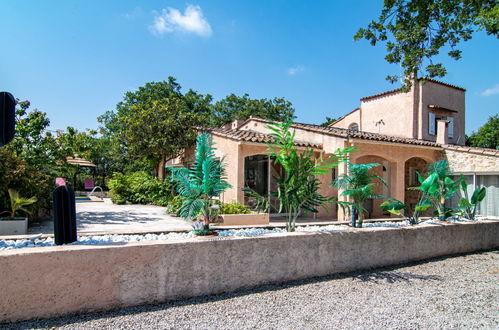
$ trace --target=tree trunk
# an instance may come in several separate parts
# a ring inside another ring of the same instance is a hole
[[[165,174],[166,156],[163,154],[162,153],[161,159],[158,165],[157,170],[157,177],[162,180],[166,179],[165,178]]]

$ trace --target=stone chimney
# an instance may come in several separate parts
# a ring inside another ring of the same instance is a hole
[[[448,144],[448,129],[449,121],[447,120],[446,120],[441,119],[437,120],[437,129],[436,142],[439,144],[444,145]]]

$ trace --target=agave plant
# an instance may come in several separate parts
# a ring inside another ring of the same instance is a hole
[[[450,212],[445,206],[445,201],[451,198],[459,188],[459,180],[454,180],[450,178],[450,172],[447,160],[443,160],[434,162],[429,165],[428,175],[425,179],[418,173],[418,179],[421,184],[420,186],[415,188],[423,192],[424,198],[430,202],[435,208],[439,218],[439,220],[444,220],[448,217]]]
[[[476,213],[478,205],[485,198],[486,194],[486,187],[478,188],[477,186],[470,199],[469,198],[466,183],[463,176],[461,174],[460,180],[460,184],[462,192],[464,196],[460,200],[458,205],[456,214],[460,215],[470,220],[475,220]]]
[[[203,220],[205,232],[209,231],[209,225],[211,217],[211,207],[214,203],[213,198],[219,195],[232,186],[226,180],[225,176],[224,159],[217,160],[214,153],[215,149],[210,135],[206,133],[203,133],[198,136],[194,164],[190,169],[182,168],[168,167],[172,172],[172,179],[177,188],[179,195],[184,198],[178,214],[185,219],[190,220],[195,218],[199,215],[203,215]]]
[[[28,206],[37,202],[37,201],[36,197],[32,197],[28,199],[20,196],[19,192],[13,189],[8,189],[9,196],[10,198],[11,210],[9,211],[3,212],[10,214],[9,218],[15,218],[17,213],[19,212],[23,212],[27,214],[31,214],[31,212],[24,207]]]
[[[313,150],[309,148],[299,153],[294,140],[295,136],[295,131],[290,129],[292,124],[291,122],[286,122],[282,123],[275,123],[266,127],[272,131],[273,140],[267,144],[270,156],[275,158],[275,162],[281,165],[284,169],[282,177],[274,177],[277,183],[277,191],[273,194],[279,198],[279,213],[287,212],[287,218],[286,227],[287,231],[295,231],[296,220],[303,209],[314,213],[318,212],[317,208],[332,200],[332,198],[324,196],[318,193],[319,188],[321,184],[319,180],[316,176],[330,173],[332,168],[336,167],[341,162],[346,161],[348,155],[353,149],[353,147],[335,150],[335,157],[317,158],[313,156]]]
[[[358,227],[362,227],[364,216],[367,211],[364,206],[364,204],[368,199],[375,198],[381,198],[384,196],[374,193],[374,180],[378,180],[386,185],[385,180],[379,176],[370,172],[371,169],[381,165],[377,163],[361,164],[355,164],[348,163],[348,173],[338,177],[333,183],[338,189],[343,189],[342,196],[349,196],[350,202],[338,201],[338,204],[342,207],[343,211],[351,215],[352,223],[351,222],[352,227],[357,227],[356,218],[359,217]]]

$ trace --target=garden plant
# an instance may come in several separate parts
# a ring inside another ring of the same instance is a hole
[[[11,220],[15,219],[19,212],[23,212],[27,214],[31,214],[31,211],[25,208],[25,207],[33,204],[37,202],[36,197],[32,197],[28,199],[21,197],[18,191],[13,189],[8,189],[8,193],[10,198],[10,211],[2,212],[10,215],[2,220]]]
[[[203,218],[203,227],[194,226],[194,230],[195,234],[202,235],[206,235],[210,233],[209,225],[212,214],[212,207],[215,203],[214,198],[222,194],[225,190],[231,186],[226,180],[225,176],[224,159],[218,160],[215,156],[213,142],[209,133],[201,133],[197,139],[195,157],[195,161],[193,165],[190,169],[182,168],[168,167],[172,173],[172,180],[176,187],[179,194],[183,199],[179,212],[180,216],[187,220],[192,220],[201,214]]]
[[[389,212],[396,215],[401,216],[408,222],[412,225],[416,225],[420,223],[422,214],[432,206],[427,200],[420,198],[418,202],[412,210],[412,214],[407,214],[410,212],[409,207],[400,201],[393,198],[389,198],[384,202],[380,204],[381,209]]]
[[[436,213],[441,221],[445,221],[452,213],[451,209],[446,208],[445,201],[451,198],[458,189],[460,185],[459,180],[452,180],[447,160],[442,160],[429,164],[428,176],[424,178],[417,172],[418,179],[421,184],[419,187],[413,188],[422,191],[425,200],[428,200],[436,210]]]
[[[480,202],[485,198],[486,194],[486,187],[476,187],[470,199],[468,195],[466,182],[465,182],[463,177],[461,175],[460,181],[460,185],[463,196],[460,200],[458,205],[456,214],[470,220],[475,220],[476,216],[477,208]]]
[[[335,157],[331,156],[324,158],[321,156],[315,158],[313,149],[308,148],[301,152],[299,152],[295,142],[295,131],[291,129],[292,122],[281,122],[266,127],[272,131],[271,135],[273,140],[267,143],[268,149],[270,152],[269,156],[275,158],[275,162],[283,167],[284,171],[282,177],[274,177],[277,183],[277,191],[273,194],[278,197],[280,204],[279,213],[286,211],[287,215],[286,231],[295,231],[297,217],[299,216],[302,209],[315,213],[318,212],[317,208],[323,206],[327,202],[332,201],[332,198],[321,195],[318,191],[320,186],[320,181],[316,176],[330,173],[333,168],[338,166],[339,163],[346,161],[348,155],[353,149],[353,147],[335,150]]]
[[[355,164],[348,163],[348,173],[338,177],[338,178],[332,182],[339,189],[345,190],[340,195],[350,197],[350,201],[338,201],[338,204],[342,207],[343,211],[351,215],[351,226],[361,228],[366,211],[364,204],[367,200],[374,198],[382,198],[383,196],[375,193],[373,180],[378,180],[386,185],[384,179],[377,175],[370,172],[371,169],[381,165],[377,163],[361,164]],[[357,224],[357,215],[359,220]]]

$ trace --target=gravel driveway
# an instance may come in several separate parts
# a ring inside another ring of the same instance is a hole
[[[37,328],[58,327],[70,329],[159,329],[179,328],[216,329],[266,328],[281,329],[370,328],[499,328],[499,251],[430,260],[425,262],[367,272],[334,276],[279,285],[268,286],[254,290],[151,306],[135,307],[107,313],[97,313],[5,325],[6,328]]]

